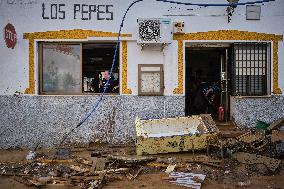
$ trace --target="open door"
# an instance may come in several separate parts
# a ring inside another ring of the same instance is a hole
[[[227,121],[229,118],[229,97],[230,89],[229,91],[230,81],[229,75],[230,69],[229,63],[230,61],[230,44],[221,45],[213,46],[212,45],[208,47],[208,44],[204,45],[206,47],[202,47],[199,43],[197,48],[193,45],[187,46],[185,51],[186,69],[186,80],[185,84],[186,90],[185,89],[186,99],[185,114],[188,116],[192,115],[205,114],[211,114],[215,120],[219,120],[220,116],[219,111],[221,106],[223,109],[223,114],[222,121]]]
[[[223,55],[222,53],[221,56],[220,60],[221,64],[221,70],[220,77],[221,75],[220,81],[221,85],[220,86],[220,104],[218,108],[218,120],[221,121],[228,121],[229,113],[229,82],[230,80],[228,72],[229,70],[229,65],[228,67],[229,59],[229,49],[224,49]]]

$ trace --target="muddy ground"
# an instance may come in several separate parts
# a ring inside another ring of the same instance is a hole
[[[202,176],[194,176],[191,178],[182,178],[183,181],[190,182],[194,182],[195,185],[201,183],[201,189],[233,189],[237,188],[268,189],[284,189],[284,163],[283,152],[279,151],[276,147],[283,138],[283,135],[274,135],[278,128],[276,123],[270,130],[241,130],[232,125],[219,126],[219,140],[213,144],[208,145],[206,150],[200,151],[194,151],[142,156],[136,156],[136,150],[135,146],[114,146],[103,144],[92,143],[84,147],[77,147],[76,145],[61,147],[64,151],[57,149],[33,149],[36,154],[30,153],[30,150],[21,149],[5,150],[0,150],[0,189],[29,189],[36,188],[59,189],[100,189],[104,188],[109,189],[158,189],[156,188],[166,189],[171,188],[176,189],[189,187],[175,185],[169,182],[176,182],[179,180],[171,178],[172,174],[179,173],[201,174],[207,176],[203,182]],[[169,173],[164,172],[170,167]]]
[[[168,176],[165,172],[166,166],[174,161],[178,165],[174,171],[198,173],[202,173],[206,175],[206,179],[202,184],[202,189],[238,188],[255,188],[284,189],[284,165],[283,160],[278,168],[273,172],[269,170],[262,164],[249,165],[240,163],[230,157],[226,157],[222,160],[212,149],[210,156],[215,159],[223,161],[217,166],[212,166],[201,163],[188,162],[187,160],[197,156],[203,156],[207,155],[205,151],[197,152],[193,155],[193,152],[164,154],[156,155],[157,159],[152,164],[146,163],[137,163],[129,165],[116,165],[116,168],[129,166],[130,170],[128,171],[134,175],[140,167],[142,170],[135,179],[129,179],[127,176],[128,173],[116,174],[110,174],[104,183],[99,188],[114,189],[141,189],[139,188],[152,189],[162,188],[166,189],[171,188],[175,189],[182,188],[188,188],[169,183]],[[56,183],[48,182],[39,186],[28,186],[21,178],[26,177],[22,174],[26,164],[32,164],[33,160],[27,162],[26,157],[28,150],[17,149],[19,150],[0,150],[0,166],[1,170],[0,183],[0,189],[12,189],[16,188],[23,189],[41,188],[54,189],[70,189],[89,188],[88,183],[83,181],[70,183]],[[119,147],[101,145],[85,148],[71,148],[71,155],[69,159],[74,160],[80,159],[89,160],[93,152],[100,151],[105,154],[130,155],[135,154],[135,146]],[[41,149],[36,151],[39,154],[44,154],[44,159],[53,159],[56,150],[45,149]],[[25,165],[16,170],[11,170],[11,165],[23,164],[25,161]],[[59,163],[65,166],[69,166],[68,159]],[[33,170],[31,178],[38,173]],[[12,173],[8,177],[7,173]]]

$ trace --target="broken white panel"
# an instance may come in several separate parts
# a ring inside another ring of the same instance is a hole
[[[186,117],[170,118],[162,119],[144,120],[140,120],[138,117],[135,121],[136,129],[137,136],[143,136],[144,138],[153,137],[159,137],[178,136],[185,135],[204,134],[212,132],[217,132],[218,130],[215,123],[210,115],[204,114],[202,115]]]
[[[196,189],[200,189],[201,187],[201,183],[200,183],[195,180],[201,180],[203,183],[204,179],[205,181],[206,175],[202,174],[186,173],[182,172],[172,172],[169,176],[170,178],[174,178],[176,180],[172,181],[168,181],[174,184],[191,188]]]

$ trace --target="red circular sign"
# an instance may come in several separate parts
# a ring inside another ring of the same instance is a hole
[[[8,23],[4,29],[4,37],[7,47],[10,48],[14,49],[15,45],[16,47],[17,40],[17,36],[14,26],[12,24]]]

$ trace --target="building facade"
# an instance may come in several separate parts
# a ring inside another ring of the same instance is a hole
[[[191,1],[203,4],[185,5],[172,2],[151,0],[137,1],[127,12],[123,23],[117,48],[117,39],[124,14],[133,1],[129,0],[68,1],[18,0],[1,0],[0,5],[0,24],[2,31],[0,42],[1,61],[0,88],[0,148],[46,146],[44,147],[57,146],[63,136],[76,126],[100,99],[100,94],[108,84],[105,95],[94,114],[67,138],[67,142],[80,144],[92,142],[129,143],[135,141],[135,131],[134,122],[135,118],[148,119],[182,116],[208,112],[217,116],[219,107],[224,108],[224,120],[234,120],[239,127],[252,127],[259,120],[269,123],[276,119],[284,116],[284,98],[282,94],[284,87],[284,55],[283,34],[284,30],[283,15],[284,2],[279,0],[245,4],[254,0],[239,0],[240,5],[230,4],[226,0],[210,1]],[[198,96],[202,84],[206,84],[205,90],[216,84],[218,90],[214,96],[213,106],[201,108],[203,105]],[[117,56],[114,56],[116,48]]]

